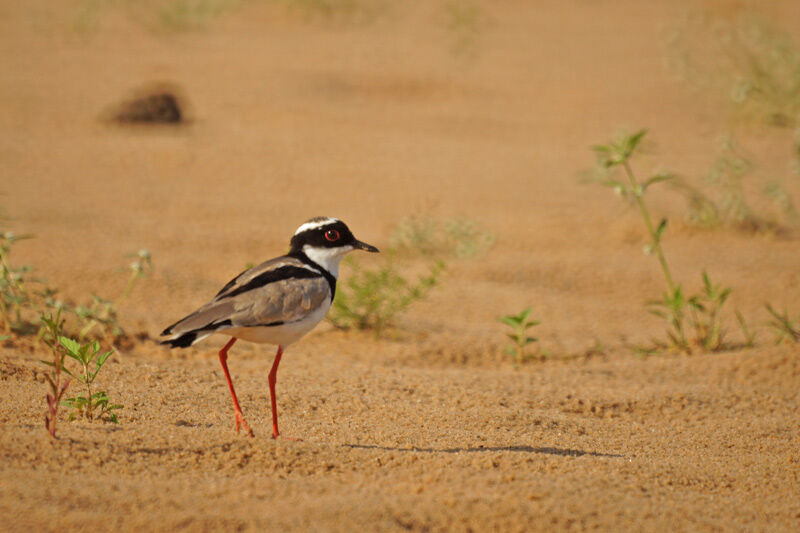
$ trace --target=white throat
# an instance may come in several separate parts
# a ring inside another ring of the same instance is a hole
[[[333,278],[338,278],[338,273],[340,262],[346,254],[353,250],[352,246],[336,247],[337,248],[314,247],[309,245],[305,245],[302,250],[308,258],[322,267],[335,277]]]

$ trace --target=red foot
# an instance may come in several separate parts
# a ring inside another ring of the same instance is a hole
[[[242,412],[237,410],[235,413],[235,426],[237,434],[238,434],[240,430],[240,425],[250,437],[255,437],[253,432],[244,418]]]
[[[281,439],[296,442],[303,442],[303,439],[297,438],[288,437],[278,434],[273,434],[272,438],[275,439]]]

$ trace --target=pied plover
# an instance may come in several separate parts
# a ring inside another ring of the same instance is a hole
[[[302,224],[291,239],[289,254],[266,261],[243,272],[225,285],[211,301],[164,330],[162,334],[170,337],[161,343],[176,347],[188,347],[213,334],[223,334],[231,337],[218,354],[234,402],[236,431],[243,427],[249,435],[253,433],[243,416],[227,366],[228,351],[237,339],[258,343],[275,344],[278,348],[268,379],[270,390],[274,439],[279,436],[275,387],[277,370],[285,347],[298,340],[315,327],[327,314],[334,297],[340,261],[349,252],[355,250],[378,252],[376,247],[357,240],[347,226],[337,218],[316,217]]]

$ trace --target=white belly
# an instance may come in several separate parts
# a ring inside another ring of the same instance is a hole
[[[312,330],[326,315],[331,305],[330,300],[326,300],[326,302],[317,309],[301,320],[270,327],[232,328],[223,330],[218,332],[251,342],[258,343],[264,343],[285,346],[295,342]]]

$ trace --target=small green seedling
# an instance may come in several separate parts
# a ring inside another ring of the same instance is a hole
[[[516,315],[509,315],[499,318],[498,320],[510,327],[513,331],[505,334],[512,340],[513,344],[505,350],[507,354],[514,355],[516,364],[520,364],[533,357],[533,355],[529,354],[527,348],[530,345],[538,342],[538,338],[529,336],[527,330],[532,327],[539,325],[541,322],[537,320],[528,320],[531,313],[531,308],[527,308]]]
[[[65,349],[66,355],[80,364],[81,369],[78,373],[73,373],[65,367],[66,372],[85,386],[86,390],[86,396],[78,396],[64,400],[62,404],[73,409],[68,419],[73,420],[79,415],[89,420],[98,419],[118,424],[118,419],[114,411],[122,408],[122,405],[111,403],[106,391],[92,392],[92,385],[99,372],[114,351],[108,351],[101,353],[99,341],[93,341],[85,344],[81,344],[74,340],[67,337],[61,336],[59,340],[60,345]]]
[[[58,408],[61,403],[61,399],[70,384],[70,380],[62,381],[61,373],[64,368],[64,363],[66,351],[59,341],[63,325],[60,309],[54,317],[50,315],[40,317],[42,325],[41,334],[43,340],[51,350],[53,361],[40,361],[50,368],[45,377],[49,387],[49,392],[46,396],[47,410],[45,417],[45,426],[52,438],[56,438],[56,427]]]
[[[785,309],[780,313],[769,304],[764,305],[771,316],[771,320],[766,324],[772,329],[775,334],[775,338],[776,344],[780,344],[784,342],[796,343],[800,342],[800,316],[796,319],[791,319],[787,310]]]

